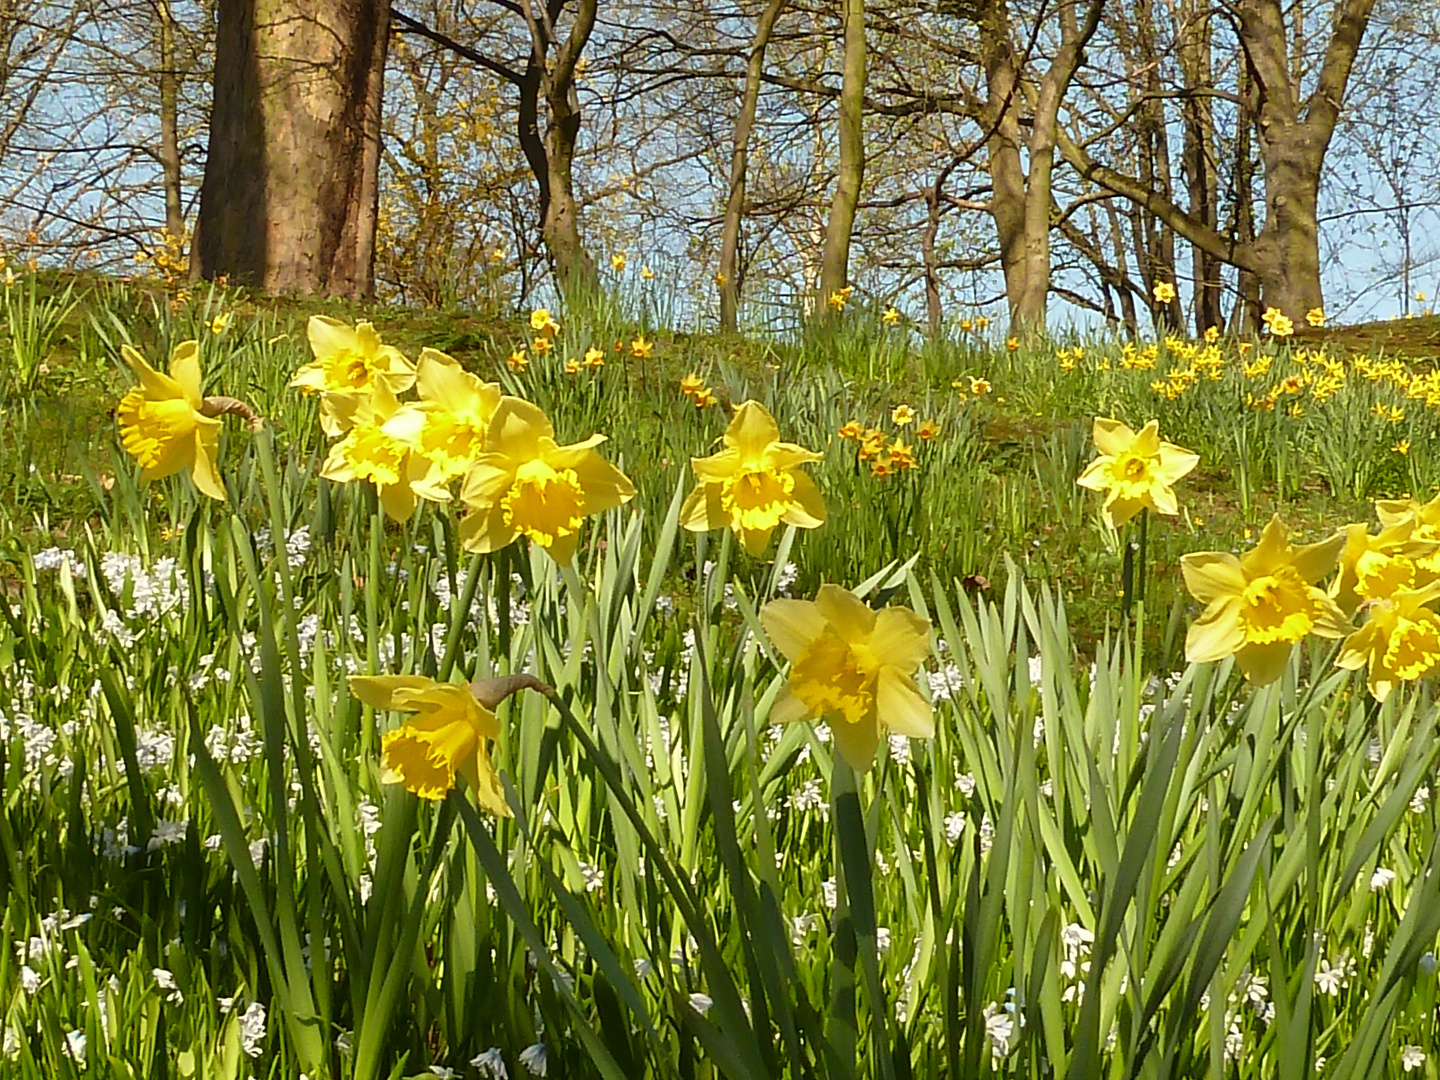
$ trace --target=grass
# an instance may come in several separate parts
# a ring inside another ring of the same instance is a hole
[[[1186,666],[1180,654],[1189,607],[1175,571],[1183,552],[1243,548],[1274,511],[1311,538],[1369,516],[1372,497],[1434,491],[1428,362],[1345,355],[1333,393],[1314,347],[1222,344],[1218,364],[1184,341],[1130,353],[1104,340],[998,348],[975,338],[931,346],[858,313],[797,340],[757,343],[667,333],[645,295],[565,313],[554,354],[513,373],[503,359],[529,336],[519,324],[198,292],[176,305],[164,291],[83,280],[28,391],[8,396],[0,453],[0,552],[9,600],[0,634],[4,814],[0,814],[0,1011],[6,1076],[357,1077],[530,1075],[541,1046],[548,1075],[570,1077],[1297,1076],[1400,1076],[1436,1039],[1436,707],[1425,682],[1376,705],[1323,642],[1305,647],[1280,683],[1252,691],[1227,664]],[[316,405],[285,387],[307,355],[303,319],[317,310],[374,321],[409,354],[440,347],[545,408],[565,441],[599,430],[639,494],[595,524],[571,571],[524,545],[485,557],[465,553],[447,507],[388,523],[368,487],[324,482]],[[811,595],[826,580],[930,618],[936,738],[887,742],[873,771],[856,776],[812,725],[766,726],[785,678],[756,612],[768,598]],[[472,679],[527,672],[554,689],[505,700],[495,752],[514,819],[483,817],[463,790],[432,804],[382,782],[379,735],[397,722],[352,697],[344,676],[355,671]],[[726,426],[722,408],[694,409],[677,387],[694,370],[727,402],[767,401],[787,438],[826,453],[811,470],[830,508],[822,529],[779,533],[765,559],[751,560],[728,537],[678,529],[690,457],[707,454]],[[185,477],[142,487],[116,444],[109,412],[125,387],[117,346],[130,340],[155,362],[186,337],[200,339],[208,387],[244,397],[270,420],[264,433],[226,432],[226,503],[201,500]],[[1130,532],[1106,529],[1075,477],[1089,459],[1092,416],[1161,421],[1203,464],[1179,486],[1183,512],[1148,529],[1148,594],[1136,620],[1122,623],[1117,593]],[[941,425],[913,471],[878,482],[837,429],[850,418],[908,437],[890,414],[902,402]],[[605,366],[567,375],[562,361],[604,347]],[[629,355],[641,333],[658,341],[650,358]]]

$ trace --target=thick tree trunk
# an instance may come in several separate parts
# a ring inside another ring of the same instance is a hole
[[[1025,234],[1026,208],[1026,177],[1021,154],[1019,64],[1009,40],[1008,16],[1001,17],[1005,9],[997,5],[980,24],[980,40],[988,46],[984,57],[988,107],[984,121],[990,133],[987,143],[988,169],[992,186],[990,212],[996,227],[1002,271],[1004,275],[1012,331],[1033,320],[1035,312],[1025,309],[1027,269]],[[1043,306],[1039,316],[1043,324]]]
[[[162,170],[166,212],[166,230],[176,246],[183,243],[185,228],[181,189],[181,166],[178,132],[178,104],[180,83],[175,46],[175,27],[169,0],[157,0],[156,11],[160,66],[158,81],[160,113],[160,138],[159,157]]]
[[[722,234],[719,267],[720,329],[733,334],[738,329],[738,303],[740,284],[738,249],[744,210],[750,136],[756,114],[766,51],[774,26],[788,0],[770,0],[758,22],[748,61],[740,109],[734,133],[728,196]]]
[[[315,0],[300,6],[289,0],[231,0],[220,5],[210,140],[200,206],[201,269],[206,278],[223,274],[268,292],[323,293],[361,299],[372,297],[382,93],[389,20],[389,0]]]
[[[1261,300],[1266,307],[1275,307],[1298,322],[1310,310],[1322,307],[1317,209],[1323,147],[1317,155],[1314,145],[1307,145],[1304,128],[1288,130],[1277,124],[1260,128],[1261,156],[1265,166],[1266,219],[1264,227],[1254,243]]]
[[[839,101],[839,166],[835,192],[825,236],[817,310],[822,310],[829,296],[847,285],[850,247],[865,167],[865,152],[863,134],[863,101],[866,77],[865,0],[845,0],[844,47],[841,94]]]

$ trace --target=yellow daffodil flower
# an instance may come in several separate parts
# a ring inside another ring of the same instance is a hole
[[[654,342],[646,340],[643,334],[634,339],[630,344],[631,354],[636,358],[644,359],[649,357],[654,347]]]
[[[940,424],[935,419],[927,419],[920,424],[916,433],[919,438],[923,441],[932,441],[939,437],[941,428]]]
[[[572,357],[566,359],[564,366],[564,370],[566,374],[578,374],[581,366],[580,361]]]
[[[972,331],[974,327],[973,321],[970,318],[966,317],[960,320],[959,327],[960,330],[967,333]]]
[[[912,407],[907,404],[899,404],[893,409],[891,416],[892,422],[898,426],[906,426],[914,422],[915,417],[915,413]]]
[[[627,259],[623,253],[618,253],[611,256],[611,263],[613,270],[617,273],[623,272],[627,264]]]
[[[1182,557],[1182,571],[1187,590],[1207,608],[1187,633],[1186,658],[1191,663],[1213,662],[1233,654],[1246,677],[1258,686],[1273,682],[1283,674],[1296,644],[1309,634],[1333,639],[1345,636],[1351,629],[1341,609],[1316,583],[1333,569],[1346,538],[1339,534],[1325,541],[1296,548],[1289,542],[1288,531],[1277,514],[1265,529],[1256,548],[1240,557],[1220,552],[1191,553]]]
[[[1307,311],[1306,318],[1310,326],[1318,328],[1324,326],[1326,319],[1326,315],[1322,307],[1317,307]]]
[[[1020,341],[1018,337],[1012,336],[1006,338],[1006,347],[1008,351],[1013,352],[1018,350],[1020,346]]]
[[[983,396],[988,393],[992,388],[988,380],[972,376],[968,376],[970,393],[977,397]]]
[[[602,367],[605,362],[605,352],[597,347],[592,346],[585,353],[583,362],[584,366],[592,368]]]
[[[548,309],[541,308],[533,310],[530,319],[531,329],[544,338],[552,338],[560,331],[560,326]]]
[[[909,609],[891,606],[876,612],[847,590],[835,585],[822,585],[814,601],[775,600],[761,608],[760,620],[777,649],[792,663],[787,686],[770,711],[772,723],[828,718],[838,752],[854,770],[869,770],[883,729],[911,738],[932,738],[934,730],[932,707],[914,683],[914,674],[930,654],[929,622]]]
[[[1387,599],[1399,590],[1423,587],[1440,577],[1440,539],[1427,539],[1421,536],[1417,519],[1409,514],[1393,519],[1373,536],[1364,524],[1350,524],[1343,531],[1345,543],[1339,558],[1339,571],[1329,593],[1348,617],[1368,601]]]
[[[1440,665],[1440,616],[1427,606],[1440,598],[1440,581],[1433,581],[1421,589],[1396,588],[1387,598],[1374,601],[1366,606],[1368,617],[1364,626],[1348,636],[1336,661],[1338,666],[1350,670],[1366,667],[1368,688],[1377,701],[1384,701],[1399,683],[1414,681],[1435,671]]]
[[[1207,343],[1213,343],[1217,341],[1220,335],[1220,331],[1218,327],[1212,325],[1205,330],[1204,334],[1204,338]]]
[[[982,332],[988,328],[990,321],[987,317],[982,315],[977,317],[975,320],[975,328],[977,332]]]
[[[692,532],[731,527],[751,557],[758,557],[764,550],[774,529],[782,522],[802,528],[818,528],[826,519],[826,506],[812,479],[798,467],[822,459],[823,455],[780,440],[775,418],[759,402],[747,401],[738,408],[723,438],[724,449],[710,457],[692,458],[692,467],[700,484],[690,493],[681,509],[681,524]]]
[[[139,385],[125,394],[117,407],[116,414],[122,446],[141,466],[142,480],[148,482],[188,470],[197,489],[210,498],[225,500],[226,492],[217,467],[218,442],[222,424],[218,415],[206,415],[206,402],[202,390],[198,343],[192,340],[178,344],[173,351],[168,374],[157,372],[134,348],[122,344],[121,355],[139,380]]]
[[[917,464],[912,446],[897,438],[889,447],[887,452],[892,465],[898,470],[904,470],[916,468]]]
[[[346,435],[332,446],[321,471],[321,477],[338,482],[364,481],[375,485],[383,511],[395,521],[406,521],[414,514],[419,494],[432,501],[446,501],[450,494],[428,481],[432,465],[418,450],[414,437],[426,418],[418,408],[401,404],[385,383],[377,383],[372,395],[357,402],[346,418]]]
[[[713,405],[717,404],[717,399],[712,389],[708,387],[703,387],[693,395],[694,404],[697,410],[706,408]]]
[[[522,347],[512,351],[507,360],[508,366],[513,370],[523,370],[528,366],[529,362],[526,349]]]
[[[233,317],[231,313],[226,313],[215,316],[210,322],[209,327],[212,333],[217,336],[221,334],[227,329],[231,322]]]
[[[891,476],[895,468],[894,464],[888,456],[881,455],[873,458],[870,463],[872,478],[880,480],[884,480]]]
[[[850,440],[858,440],[864,432],[864,426],[857,421],[852,419],[843,425],[838,429],[837,434],[840,438]]]
[[[1153,295],[1156,302],[1160,304],[1169,304],[1175,300],[1176,296],[1176,291],[1174,285],[1168,282],[1157,282],[1153,288]]]
[[[617,469],[603,459],[595,449],[606,437],[598,434],[576,444],[558,445],[552,423],[538,407],[519,398],[502,397],[487,432],[486,447],[466,477],[460,498],[472,509],[460,524],[462,543],[473,552],[497,551],[525,535],[560,563],[568,563],[574,555],[583,518],[620,506],[635,495],[634,485]]]
[[[640,275],[643,280],[652,280],[655,276],[654,272],[647,266],[642,266],[641,275]]]
[[[346,418],[353,415],[357,400],[383,383],[391,393],[398,396],[414,384],[415,368],[397,348],[382,343],[372,324],[363,322],[351,327],[333,318],[317,315],[311,317],[306,328],[314,360],[298,369],[289,385],[305,392],[321,394],[320,421],[325,434],[332,437],[344,434],[348,426]]]
[[[553,341],[548,337],[543,335],[532,340],[530,348],[537,357],[549,353],[553,348]]]
[[[680,383],[680,389],[685,396],[691,397],[701,392],[705,387],[705,381],[698,374],[692,373],[684,377]]]
[[[409,791],[428,800],[442,800],[455,785],[457,775],[464,777],[471,785],[481,806],[497,816],[512,816],[485,743],[498,739],[501,730],[496,715],[479,702],[469,687],[416,676],[355,676],[349,678],[349,687],[357,699],[375,708],[416,714],[410,720],[381,736],[385,783],[402,783]]]
[[[416,449],[429,464],[425,477],[411,484],[416,493],[432,501],[449,500],[448,483],[465,474],[484,449],[486,433],[503,394],[498,383],[488,383],[463,369],[457,361],[445,354],[427,347],[418,358],[416,386],[420,400],[416,406],[398,411],[386,424],[386,432]]]
[[[888,325],[896,325],[900,320],[900,313],[895,307],[891,306],[886,308],[881,316],[884,323]]]
[[[1101,515],[1107,524],[1117,528],[1148,506],[1165,515],[1177,515],[1178,505],[1172,485],[1195,468],[1199,458],[1197,454],[1159,439],[1157,421],[1152,420],[1137,434],[1126,425],[1113,419],[1098,418],[1094,421],[1093,438],[1100,455],[1079,477],[1077,483],[1085,488],[1107,492]]]

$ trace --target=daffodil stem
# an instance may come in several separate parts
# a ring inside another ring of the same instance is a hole
[[[504,670],[509,671],[511,642],[510,610],[511,584],[509,570],[510,553],[512,548],[507,546],[494,553],[492,566],[498,622],[498,632],[499,650],[504,663]]]

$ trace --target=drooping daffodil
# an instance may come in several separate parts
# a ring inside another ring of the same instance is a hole
[[[500,738],[500,724],[492,708],[521,687],[544,688],[534,677],[522,675],[480,681],[467,685],[439,682],[425,677],[396,675],[354,676],[349,679],[350,690],[359,700],[375,708],[414,714],[407,722],[382,735],[383,782],[400,783],[422,799],[441,800],[455,785],[457,775],[469,781],[481,806],[497,816],[512,817],[486,743]]]
[[[1186,642],[1186,659],[1193,663],[1217,661],[1233,654],[1246,677],[1257,686],[1271,683],[1282,675],[1297,644],[1309,634],[1332,639],[1344,637],[1352,629],[1336,602],[1316,584],[1334,568],[1345,539],[1343,533],[1315,544],[1296,547],[1290,543],[1287,529],[1276,514],[1265,529],[1256,548],[1240,557],[1224,552],[1189,553],[1181,558],[1182,571],[1187,590],[1207,608],[1189,629]]]
[[[627,477],[598,454],[597,448],[606,438],[597,434],[575,444],[558,445],[552,423],[535,404],[505,395],[497,407],[486,435],[486,447],[466,476],[460,497],[471,510],[460,522],[462,544],[473,552],[497,551],[525,535],[563,565],[572,559],[584,518],[619,506],[633,498],[636,489]]]
[[[207,496],[223,501],[227,494],[217,466],[222,414],[235,413],[258,427],[260,420],[242,401],[220,396],[206,398],[203,394],[198,342],[191,340],[180,343],[173,349],[168,373],[157,372],[131,345],[121,345],[121,355],[140,383],[125,394],[116,409],[121,445],[140,464],[142,480],[148,482],[188,470],[197,489]]]
[[[799,466],[821,460],[823,455],[790,442],[780,442],[778,425],[768,410],[757,401],[747,401],[739,406],[723,437],[724,449],[711,456],[692,459],[692,467],[699,483],[683,503],[679,522],[692,532],[730,527],[751,557],[762,555],[774,530],[782,523],[804,528],[817,528],[826,521],[826,506],[812,479]]]
[[[321,394],[320,418],[322,429],[327,436],[334,437],[344,434],[355,411],[356,400],[369,394],[382,384],[396,397],[415,383],[416,369],[396,347],[383,344],[371,323],[362,321],[353,327],[333,318],[315,315],[308,322],[307,333],[314,360],[296,371],[289,385],[305,392]]]
[[[772,723],[827,718],[840,756],[859,772],[870,769],[883,729],[912,738],[931,738],[934,732],[932,707],[915,684],[914,674],[930,654],[929,621],[908,609],[891,606],[877,612],[845,588],[829,584],[820,587],[815,600],[775,600],[762,607],[759,617],[774,645],[792,663],[788,684],[769,712]]]
[[[1081,486],[1106,493],[1101,515],[1108,525],[1118,527],[1147,507],[1167,515],[1178,514],[1178,505],[1172,485],[1193,470],[1199,461],[1197,454],[1161,440],[1158,433],[1158,422],[1152,419],[1138,434],[1119,420],[1096,417],[1093,428],[1093,439],[1100,456],[1087,467],[1077,481]]]

